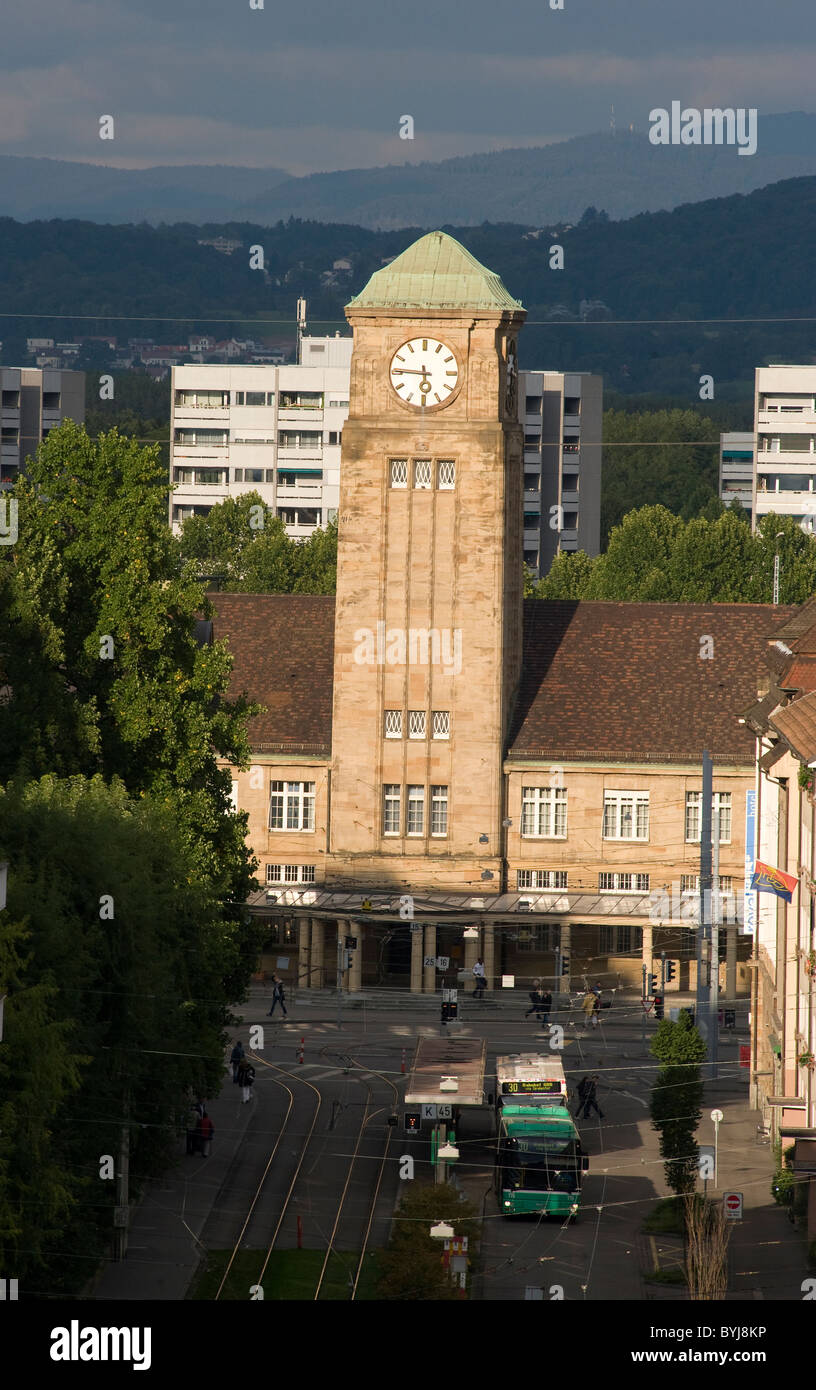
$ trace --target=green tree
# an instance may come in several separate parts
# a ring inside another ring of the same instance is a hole
[[[561,552],[555,557],[547,575],[537,582],[531,582],[529,593],[525,587],[525,595],[543,599],[562,600],[579,600],[585,598],[597,560],[589,557],[585,552],[579,550],[574,552]]]
[[[647,506],[629,513],[612,532],[607,551],[594,564],[584,592],[584,598],[620,601],[669,601],[673,598],[670,575],[672,554],[683,528],[681,520],[664,506]]]
[[[698,1064],[706,1057],[706,1044],[687,1013],[682,1013],[677,1021],[665,1019],[660,1022],[650,1049],[661,1064],[652,1093],[651,1104],[652,1123],[659,1136],[667,1184],[679,1195],[694,1191],[698,1167],[698,1150],[695,1135],[700,1119],[703,1091]]]
[[[192,516],[184,522],[179,545],[186,572],[203,582],[215,582],[222,590],[252,593],[333,593],[336,587],[337,527],[334,522],[315,530],[306,541],[290,537],[281,519],[273,516],[257,491],[226,499],[213,507],[206,516]]]
[[[441,1243],[430,1236],[431,1226],[443,1220],[451,1224],[456,1235],[468,1237],[468,1258],[473,1260],[479,1232],[477,1207],[463,1199],[460,1193],[448,1184],[425,1186],[413,1185],[402,1199],[394,1219],[393,1234],[387,1251],[380,1257],[377,1296],[385,1300],[449,1300],[459,1297],[459,1290],[443,1268]]]

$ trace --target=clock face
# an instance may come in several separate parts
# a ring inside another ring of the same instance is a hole
[[[393,355],[389,370],[390,381],[398,397],[413,408],[430,408],[444,405],[451,397],[459,381],[459,367],[455,354],[445,343],[431,337],[417,337],[403,344]]]

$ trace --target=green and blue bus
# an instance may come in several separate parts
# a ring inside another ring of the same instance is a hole
[[[564,1105],[528,1105],[504,1104],[499,1109],[495,1180],[496,1194],[501,1214],[505,1216],[533,1214],[576,1217],[581,1203],[582,1178],[589,1166],[588,1158],[583,1152],[579,1133],[569,1112]]]

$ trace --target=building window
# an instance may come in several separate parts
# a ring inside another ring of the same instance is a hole
[[[604,791],[603,839],[624,839],[647,840],[649,833],[649,792]]]
[[[451,460],[440,460],[438,464],[438,488],[441,490],[451,490],[455,488],[456,474],[456,468],[455,461]]]
[[[319,392],[298,391],[280,392],[280,410],[304,409],[323,410],[323,393]]]
[[[442,837],[447,836],[448,802],[448,786],[435,785],[431,786],[431,836]]]
[[[702,792],[686,792],[686,811],[685,834],[686,842],[699,842],[701,837]],[[731,843],[731,793],[715,792],[712,798],[712,817],[715,806],[719,808],[719,817],[720,843]]]
[[[417,785],[409,785],[407,789],[407,817],[406,832],[408,836],[420,836],[424,834],[424,809],[425,791],[423,786]]]
[[[522,793],[521,835],[525,837],[544,838],[565,838],[567,831],[567,792],[565,788],[524,787]]]
[[[401,818],[401,787],[397,784],[385,784],[384,789],[383,818],[383,835],[399,835]]]
[[[426,735],[426,716],[425,711],[408,711],[408,731],[410,739],[425,739]]]
[[[650,877],[649,873],[635,873],[603,872],[599,875],[599,892],[631,892],[644,893],[649,891]]]
[[[700,889],[700,878],[699,874],[683,874],[681,877],[681,893],[688,894],[693,893],[699,895]],[[722,894],[729,894],[733,892],[733,876],[719,875],[719,889]]]
[[[284,883],[315,883],[315,865],[288,865],[284,866],[278,864],[266,866],[266,885]]]
[[[391,738],[402,739],[402,711],[398,710],[384,710],[384,733],[386,738]]]
[[[403,459],[392,459],[390,462],[390,488],[407,488],[407,460]]]
[[[519,952],[535,952],[539,953],[553,951],[560,947],[560,924],[548,924],[534,923],[529,928],[523,927],[518,930],[516,947]]]
[[[315,783],[273,781],[271,785],[269,819],[269,830],[306,831],[314,831],[314,821]]]
[[[642,928],[624,924],[615,926],[604,924],[599,927],[599,950],[601,954],[610,955],[626,955],[634,953],[640,954],[642,950]]]
[[[450,738],[450,711],[434,711],[432,714],[432,735],[433,739],[445,740]]]
[[[414,460],[413,486],[415,490],[430,489],[432,485],[432,473],[430,460]]]
[[[566,889],[568,881],[568,871],[562,870],[525,869],[517,871],[517,890],[532,889]]]

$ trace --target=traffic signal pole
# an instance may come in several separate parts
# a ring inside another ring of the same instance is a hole
[[[712,832],[713,770],[710,755],[704,751],[702,766],[701,840],[700,861],[700,921],[697,946],[697,961],[696,1022],[706,1042],[708,1061],[716,1072],[717,1019],[715,1014],[712,1021],[712,878]]]

